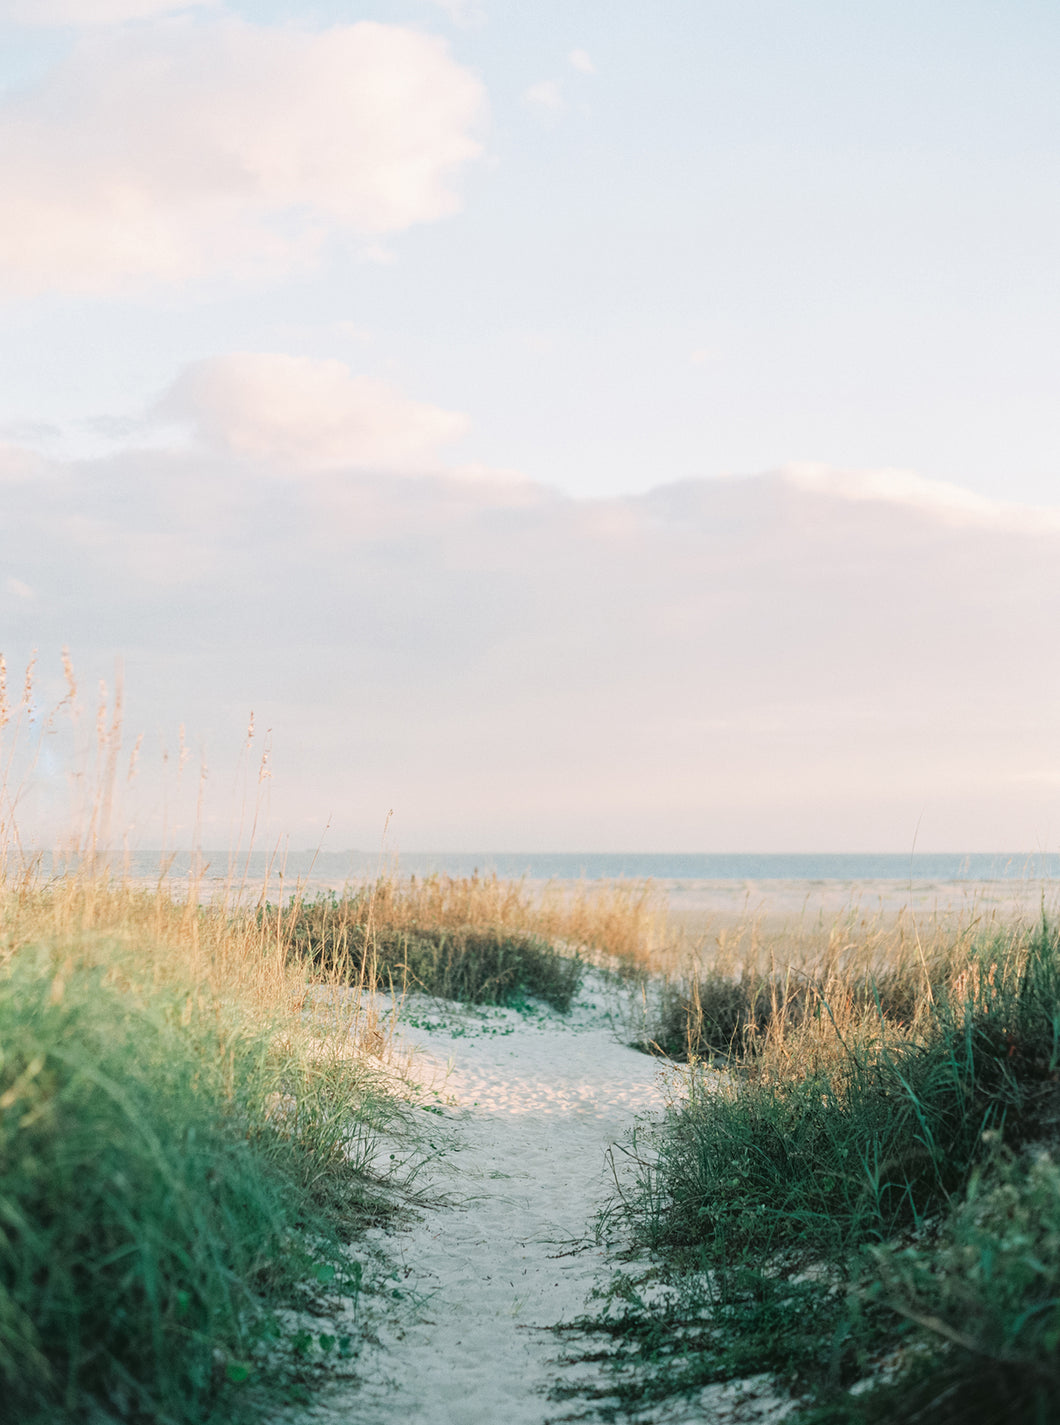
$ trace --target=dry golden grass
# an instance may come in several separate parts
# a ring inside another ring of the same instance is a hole
[[[966,999],[986,973],[1019,974],[1025,952],[1025,926],[971,906],[959,912],[938,911],[926,916],[907,909],[866,913],[855,905],[832,917],[750,915],[744,919],[671,916],[664,890],[650,882],[552,882],[542,885],[482,875],[461,878],[440,874],[420,878],[388,875],[346,890],[319,912],[337,929],[357,926],[365,938],[381,943],[419,934],[533,936],[587,960],[637,978],[644,984],[645,1027],[630,1034],[677,1056],[748,1051],[764,1065],[767,1048],[773,1063],[802,1061],[809,1069],[846,1041],[880,1033],[881,1015],[888,1032],[914,1038],[929,1026],[938,997]],[[983,940],[996,944],[995,970],[984,969]],[[297,899],[288,908],[288,924],[299,912]]]
[[[722,1054],[755,1057],[762,1072],[768,1062],[789,1076],[799,1064],[811,1072],[824,1054],[845,1052],[843,1045],[885,1033],[913,1039],[929,1031],[938,1002],[976,1001],[1023,971],[1027,953],[1027,927],[1022,921],[979,912],[974,905],[961,912],[943,911],[920,917],[908,909],[864,915],[856,906],[829,920],[798,917],[787,921],[758,917],[714,927],[703,923],[696,935],[688,925],[663,938],[664,951],[648,964],[659,973],[655,1012],[646,1026],[645,1039],[676,1057]],[[993,948],[984,958],[984,942]]]
[[[194,1002],[197,1014],[212,1010],[241,1033],[270,1033],[285,1054],[311,1061],[385,1057],[391,1035],[381,1033],[379,1002],[369,991],[374,987],[312,967],[290,951],[287,914],[265,921],[250,907],[219,902],[203,904],[163,882],[149,889],[110,878],[105,871],[88,869],[47,880],[32,874],[0,882],[0,970],[24,950],[42,944],[61,958],[56,973],[92,966],[103,970],[108,982],[141,998],[157,991],[176,992]]]
[[[550,882],[542,887],[523,881],[502,880],[495,875],[460,877],[438,874],[426,877],[382,876],[364,885],[346,887],[341,899],[359,923],[380,934],[434,931],[534,935],[588,958],[602,958],[632,970],[657,971],[673,954],[682,937],[668,922],[664,896],[649,882]]]

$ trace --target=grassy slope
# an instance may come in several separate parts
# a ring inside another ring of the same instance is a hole
[[[642,1162],[639,1190],[618,1208],[638,1241],[653,1249],[670,1286],[660,1294],[619,1273],[589,1326],[606,1336],[617,1372],[612,1407],[650,1412],[659,1399],[767,1371],[802,1399],[803,1419],[840,1422],[1057,1420],[1060,1400],[1060,1173],[1051,1155],[1060,1107],[1060,937],[1044,924],[1033,933],[951,945],[949,953],[898,958],[877,974],[854,958],[763,987],[763,976],[739,971],[705,980],[685,1000],[688,1025],[738,1020],[729,1045],[730,1085],[719,1089],[702,1068],[691,1069],[692,1094],[672,1110]]]
[[[356,1295],[360,1266],[345,1245],[381,1209],[381,1196],[367,1172],[374,1122],[388,1111],[362,1062],[347,1053],[349,1023],[315,1027],[300,1007],[306,988],[244,917],[187,910],[163,898],[62,885],[5,897],[0,972],[0,1366],[7,1408],[19,1421],[76,1420],[91,1410],[116,1418],[174,1421],[233,1420],[255,1387],[288,1384],[300,1374],[299,1340],[281,1325],[280,1308],[317,1306],[326,1291]]]

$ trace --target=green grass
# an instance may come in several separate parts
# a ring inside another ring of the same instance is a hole
[[[824,1422],[1060,1420],[1060,1173],[1051,1154],[1060,1128],[1060,937],[1044,923],[1031,935],[972,946],[934,985],[928,978],[846,983],[842,1014],[821,997],[804,996],[780,1034],[731,1035],[727,1081],[694,1066],[689,1097],[671,1108],[646,1152],[633,1143],[640,1179],[614,1211],[637,1243],[651,1249],[664,1290],[645,1291],[643,1281],[620,1274],[582,1327],[601,1334],[615,1377],[592,1406],[601,1413],[649,1411],[667,1397],[766,1371],[801,1402],[800,1419]]]
[[[371,1090],[347,1064],[312,1063],[269,1030],[207,995],[128,979],[128,954],[96,943],[86,964],[77,946],[22,947],[0,974],[0,1362],[6,1418],[23,1422],[121,1419],[173,1423],[239,1419],[243,1402],[262,1384],[282,1385],[297,1376],[303,1341],[286,1336],[277,1313],[280,1307],[311,1308],[329,1291],[356,1296],[361,1268],[345,1245],[367,1219],[382,1212],[380,1196],[365,1173],[364,1148],[375,1106]]]
[[[1060,1412],[1060,1167],[1051,1155],[1040,1149],[1018,1157],[1003,1151],[995,1161],[974,1172],[962,1199],[954,1205],[931,1243],[888,1244],[871,1254],[878,1276],[872,1285],[877,1298],[913,1328],[919,1328],[931,1345],[931,1367],[909,1381],[904,1397],[913,1412],[932,1420],[999,1422],[1015,1419],[1031,1422],[1054,1421]]]
[[[559,951],[540,936],[502,927],[424,924],[396,925],[374,917],[370,890],[348,897],[325,895],[299,903],[292,901],[287,914],[286,930],[293,953],[309,961],[315,972],[331,977],[338,973],[350,981],[371,981],[399,991],[409,990],[473,1004],[515,1005],[529,997],[540,999],[562,1012],[568,1011],[582,978],[583,964],[576,956]],[[264,912],[265,918],[278,915],[271,909]]]

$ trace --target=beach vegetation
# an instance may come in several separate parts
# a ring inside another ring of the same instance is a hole
[[[660,1124],[640,1127],[623,1147],[628,1174],[606,1221],[650,1257],[650,1267],[616,1273],[578,1329],[596,1333],[613,1378],[595,1393],[593,1410],[648,1419],[666,1398],[765,1376],[799,1407],[792,1419],[836,1422],[1057,1420],[1060,1377],[1060,933],[1044,915],[1037,925],[954,936],[946,946],[913,938],[907,955],[885,962],[879,942],[842,944],[817,965],[728,964],[701,972],[699,1001],[685,995],[682,1085]]]
[[[97,872],[45,882],[24,875],[0,885],[0,1366],[5,1418],[22,1422],[137,1420],[175,1424],[260,1419],[266,1402],[299,1392],[313,1375],[317,1338],[332,1340],[334,1358],[355,1356],[359,1300],[367,1264],[357,1240],[365,1227],[392,1214],[396,1194],[376,1165],[379,1132],[404,1131],[402,1116],[363,1047],[363,1018],[348,998],[319,1005],[304,967],[251,913],[115,883]]]
[[[344,891],[293,897],[285,907],[264,906],[260,923],[271,933],[285,937],[293,953],[319,973],[400,993],[415,992],[476,1004],[511,1005],[536,998],[566,1013],[580,984],[585,964],[594,963],[636,975],[649,963],[664,922],[657,896],[648,884],[580,883],[573,887],[552,884],[536,888],[490,875],[409,877],[386,875]]]
[[[582,977],[579,957],[564,953],[540,937],[496,926],[437,924],[419,921],[397,925],[373,914],[373,887],[349,895],[323,894],[289,906],[287,933],[292,953],[302,959],[310,971],[402,995],[412,992],[473,1004],[512,1005],[532,995],[565,1013]],[[268,906],[260,913],[266,926],[276,912]]]

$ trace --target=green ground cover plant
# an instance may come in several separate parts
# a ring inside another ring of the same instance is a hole
[[[636,1186],[616,1202],[614,1216],[656,1263],[646,1274],[618,1274],[580,1327],[600,1334],[615,1377],[591,1408],[644,1419],[666,1397],[764,1372],[799,1401],[800,1421],[1054,1421],[1060,1418],[1060,1183],[1055,1155],[1060,1119],[1060,935],[1044,919],[1037,929],[962,941],[947,955],[919,953],[874,979],[857,956],[775,979],[761,994],[762,1019],[730,1036],[722,1076],[693,1060],[686,1071],[688,1087],[652,1135],[626,1145],[637,1169]]]
[[[260,1418],[264,1400],[296,1390],[309,1369],[305,1326],[340,1301],[348,1316],[361,1289],[363,1265],[354,1243],[365,1225],[389,1215],[391,1198],[373,1171],[374,1135],[397,1114],[362,1058],[350,1052],[349,1026],[315,1018],[302,981],[247,916],[176,903],[166,897],[73,882],[48,888],[8,887],[0,898],[0,1365],[5,1417],[29,1425],[71,1421],[202,1422]],[[356,1341],[324,1335],[334,1354],[351,1355]]]

